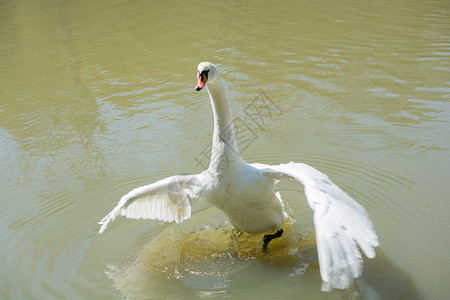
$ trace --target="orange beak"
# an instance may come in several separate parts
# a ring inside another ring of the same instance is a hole
[[[195,85],[195,90],[199,91],[204,88],[205,85],[208,79],[207,78],[206,74],[202,72],[201,74],[198,74],[198,81],[196,87]]]

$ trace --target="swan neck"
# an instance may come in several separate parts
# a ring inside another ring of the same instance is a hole
[[[217,73],[215,80],[208,81],[207,88],[210,98],[214,119],[214,125],[211,156],[210,167],[214,166],[216,167],[224,157],[230,162],[240,162],[241,158],[239,154],[233,125],[233,118],[230,105],[226,95],[223,83],[219,75]]]

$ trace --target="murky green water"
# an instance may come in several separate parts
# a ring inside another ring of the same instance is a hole
[[[443,299],[449,297],[449,250],[450,44],[450,6],[448,1],[208,1],[18,1],[0,1],[0,299],[78,299],[211,298],[272,299],[411,298]],[[285,182],[280,186],[292,218],[286,222],[287,232],[266,255],[259,251],[260,238],[234,233],[221,212],[204,204],[197,205],[194,218],[177,226],[154,221],[116,220],[101,237],[96,222],[109,212],[126,191],[173,174],[200,173],[212,132],[212,116],[206,92],[194,92],[197,63],[207,60],[216,64],[226,84],[234,113],[249,127],[240,145],[243,157],[250,162],[280,163],[290,161],[307,162],[324,172],[368,209],[382,244],[374,260],[366,261],[363,280],[347,292],[321,293],[311,214],[300,188]],[[246,114],[262,92],[275,103],[279,110],[261,124]]]

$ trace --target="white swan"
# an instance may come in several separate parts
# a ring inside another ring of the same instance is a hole
[[[222,81],[214,65],[208,62],[201,62],[198,67],[198,82],[196,86],[197,92],[206,86],[210,97],[214,118],[214,128],[212,144],[212,153],[209,168],[198,175],[179,175],[166,178],[155,183],[137,188],[122,197],[117,206],[98,223],[102,225],[98,232],[102,233],[110,222],[120,215],[135,219],[156,219],[169,222],[180,222],[191,217],[191,205],[199,199],[209,202],[224,212],[235,227],[248,233],[276,232],[264,236],[263,246],[264,250],[271,240],[282,235],[283,210],[279,193],[274,191],[274,186],[281,178],[299,182],[304,185],[308,203],[314,213],[314,220],[321,276],[323,281],[322,290],[326,291],[332,288],[346,289],[362,272],[362,259],[358,246],[363,250],[367,257],[371,258],[375,256],[374,247],[379,245],[377,236],[364,208],[333,183],[326,175],[306,164],[292,162],[280,165],[250,164],[246,163],[239,154],[232,125],[232,114]]]

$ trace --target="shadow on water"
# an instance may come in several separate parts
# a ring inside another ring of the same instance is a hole
[[[301,234],[296,230],[295,221],[288,219],[284,222],[285,235],[271,243],[267,252],[263,252],[261,247],[263,234],[251,235],[240,232],[223,222],[223,218],[217,217],[214,207],[196,214],[196,218],[188,220],[186,226],[175,225],[168,228],[141,249],[135,261],[131,261],[125,266],[108,266],[107,274],[114,282],[114,286],[123,296],[133,299],[154,299],[167,298],[174,299],[227,297],[252,299],[257,295],[271,298],[288,299],[304,296],[308,298],[314,297],[324,299],[421,299],[410,277],[394,264],[381,250],[377,248],[377,257],[372,260],[366,259],[364,267],[364,275],[347,290],[324,293],[320,291],[320,278],[314,232]],[[209,221],[214,225],[201,227],[194,219]]]
[[[395,264],[390,258],[386,256],[382,249],[378,248],[375,259],[366,259],[364,263],[364,275],[359,279],[357,281],[352,288],[342,292],[343,298],[348,299],[421,299],[423,298],[417,289],[413,281],[409,275]]]

